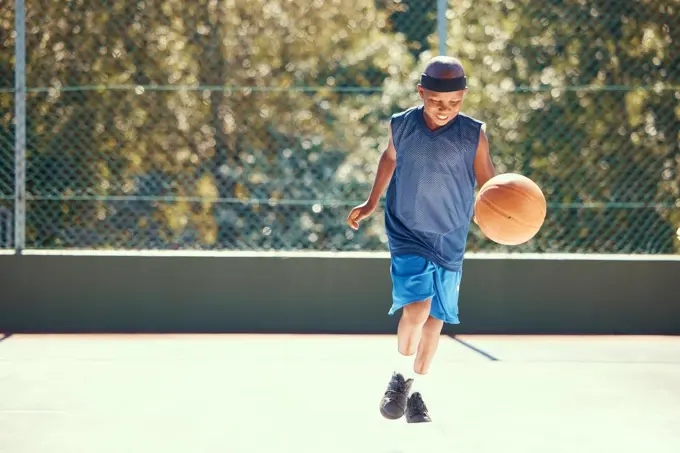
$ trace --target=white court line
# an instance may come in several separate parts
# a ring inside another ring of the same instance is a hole
[[[22,251],[23,255],[40,256],[115,256],[138,257],[193,257],[236,258],[279,258],[283,259],[304,258],[386,259],[390,256],[388,252],[374,252],[290,251],[212,251],[190,250],[109,250],[65,249],[51,250],[31,249]],[[531,260],[598,261],[680,261],[680,255],[662,254],[653,255],[635,254],[604,254],[594,253],[590,254],[572,253],[469,253],[465,255],[465,260]],[[15,254],[11,250],[4,254]]]

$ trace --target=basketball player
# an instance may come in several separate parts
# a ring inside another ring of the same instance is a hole
[[[391,259],[391,271],[393,301],[389,314],[402,310],[397,330],[399,355],[395,354],[396,366],[380,404],[380,412],[387,419],[397,419],[405,415],[408,423],[430,422],[431,418],[422,397],[420,384],[413,384],[417,374],[419,382],[427,374],[436,352],[444,323],[459,324],[458,303],[463,257],[474,204],[475,183],[480,187],[495,175],[482,122],[460,113],[467,90],[464,68],[456,58],[437,57],[429,61],[418,85],[418,91],[423,104],[391,116],[389,144],[380,158],[374,183],[367,201],[354,208],[347,218],[348,225],[356,230],[362,220],[372,214],[387,187],[385,221]]]

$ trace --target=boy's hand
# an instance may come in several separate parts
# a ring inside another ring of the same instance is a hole
[[[354,230],[358,230],[360,222],[364,219],[372,214],[376,207],[375,205],[367,201],[356,207],[352,209],[346,220],[347,224]]]

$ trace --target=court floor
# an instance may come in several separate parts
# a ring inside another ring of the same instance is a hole
[[[556,453],[649,452],[680,452],[680,337],[444,336],[435,363],[421,389],[434,423],[409,426],[404,420],[388,421],[381,418],[377,407],[392,370],[395,337],[380,336],[207,335],[12,335],[0,341],[0,453],[105,453],[238,452],[391,453],[415,451]]]

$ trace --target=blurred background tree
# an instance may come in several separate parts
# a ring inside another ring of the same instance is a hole
[[[436,0],[358,0],[294,1],[272,0],[143,0],[128,2],[103,2],[35,0],[27,3],[28,163],[28,247],[381,250],[386,248],[381,211],[355,233],[343,225],[349,208],[367,197],[383,147],[390,115],[420,102],[415,89],[424,61],[437,54]],[[470,88],[464,111],[486,122],[497,170],[524,173],[542,185],[550,204],[546,225],[534,241],[509,249],[489,243],[473,225],[469,250],[670,253],[677,249],[674,230],[680,223],[678,178],[680,130],[678,3],[648,0],[635,2],[559,0],[463,0],[449,3],[447,49],[466,64]],[[0,203],[11,208],[13,181],[13,10],[10,4],[0,7],[0,173]]]

